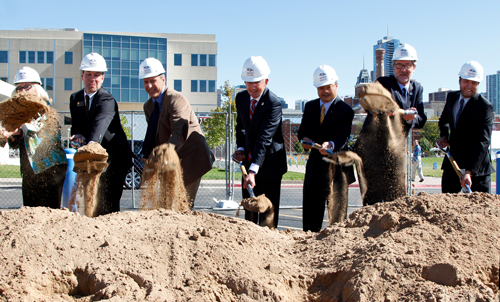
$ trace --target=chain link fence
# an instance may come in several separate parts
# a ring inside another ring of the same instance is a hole
[[[231,160],[231,156],[236,148],[234,136],[234,127],[235,113],[230,114],[233,118],[229,120],[229,113],[197,112],[203,129],[205,124],[204,120],[218,116],[222,123],[218,132],[204,130],[208,140],[212,134],[218,135],[221,143],[211,148],[215,158],[212,170],[207,173],[202,179],[194,207],[199,209],[212,208],[221,200],[231,200],[238,201],[242,200],[241,173],[238,165]],[[424,190],[437,193],[441,191],[441,165],[445,155],[433,146],[439,135],[439,129],[436,120],[429,120],[423,129],[413,130],[406,141],[407,163],[405,169],[408,195]],[[297,137],[297,133],[302,119],[302,113],[296,114],[284,114],[282,127],[287,155],[288,172],[284,176],[282,181],[281,206],[285,208],[302,207],[302,188],[308,153],[304,151]],[[0,209],[18,208],[22,206],[21,179],[18,150],[10,149],[8,145],[0,149]],[[121,113],[122,123],[132,148],[136,154],[140,153],[147,128],[146,120],[142,111],[126,111]],[[135,158],[134,165],[127,176],[121,201],[121,208],[137,209],[140,203],[142,190],[139,185],[145,163]],[[415,139],[419,140],[422,151],[422,169],[424,177],[422,183],[417,176],[414,182],[411,176],[415,169],[412,158]],[[70,112],[59,112],[63,148],[69,148],[68,139],[70,133]],[[362,205],[357,181],[349,187],[349,207],[362,207]],[[350,144],[354,142],[362,126],[365,115],[356,115],[353,121]],[[491,176],[494,184],[496,180],[496,173]],[[499,150],[492,149],[492,157]]]

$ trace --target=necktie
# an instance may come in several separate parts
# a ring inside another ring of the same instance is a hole
[[[154,105],[155,105],[154,110],[151,115],[149,119],[148,124],[146,135],[143,144],[142,153],[146,158],[148,157],[155,146],[156,132],[160,114],[160,111],[158,103],[155,100]]]
[[[407,90],[404,86],[402,89],[403,95],[405,102],[407,102]]]
[[[85,95],[85,110],[87,116],[89,109],[90,99],[89,95]]]
[[[455,120],[455,126],[456,126],[462,111],[463,111],[464,103],[464,99],[461,99],[460,102],[459,110],[458,110]]]
[[[320,123],[321,125],[323,121],[325,116],[325,107],[323,103],[321,107]]]
[[[251,121],[255,110],[256,104],[257,106],[257,101],[256,99],[252,99],[250,110],[250,121]]]

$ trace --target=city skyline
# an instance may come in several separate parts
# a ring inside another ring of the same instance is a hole
[[[0,1],[0,16],[5,30],[22,30],[26,28],[73,28],[87,32],[98,31],[215,34],[218,46],[217,63],[217,89],[228,79],[233,86],[244,84],[240,77],[242,64],[250,55],[261,55],[267,60],[271,69],[269,88],[279,96],[284,98],[290,108],[294,108],[295,100],[317,98],[316,90],[312,84],[312,74],[319,65],[326,64],[332,66],[339,76],[339,96],[353,95],[358,75],[364,64],[371,73],[373,45],[388,34],[392,37],[415,47],[419,60],[414,76],[424,87],[424,101],[428,100],[428,93],[435,92],[440,88],[458,89],[458,73],[462,64],[473,59],[483,65],[486,75],[495,74],[500,68],[500,41],[491,38],[498,30],[497,13],[500,9],[500,2],[479,0],[473,3],[462,1],[447,3],[423,1],[407,6],[395,1],[375,2],[367,1],[338,3],[330,1],[320,1],[309,3],[290,1],[285,4],[253,0],[252,5],[221,1],[187,3],[179,1],[166,1],[133,8],[133,3],[113,0],[86,6],[77,3],[57,0],[49,0],[39,7],[15,1]],[[486,92],[486,85],[484,80],[479,87],[479,92]],[[163,20],[159,14],[149,17],[152,12],[165,12]],[[478,18],[482,21],[476,25],[472,22]],[[91,10],[92,14],[86,14],[85,9]],[[474,14],[468,19],[471,10]]]

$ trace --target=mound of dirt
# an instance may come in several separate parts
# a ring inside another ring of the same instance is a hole
[[[493,301],[498,293],[498,264],[500,228],[500,200],[496,195],[474,194],[423,194],[399,199],[393,202],[366,207],[353,213],[347,221],[328,227],[320,233],[270,230],[241,219],[194,211],[181,213],[164,210],[124,212],[91,218],[67,211],[42,208],[22,208],[18,210],[0,212],[0,232],[2,265],[0,269],[0,301]]]
[[[29,93],[23,92],[16,94],[12,97],[4,101],[0,102],[0,120],[3,126],[7,131],[11,132],[17,129],[26,123],[28,123],[38,117],[43,115],[49,111],[51,107],[48,106],[46,101],[36,95]]]

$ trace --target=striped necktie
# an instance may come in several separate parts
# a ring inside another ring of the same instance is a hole
[[[252,99],[251,101],[250,112],[250,121],[252,120],[255,109],[257,104],[257,100],[256,99]]]
[[[321,125],[323,121],[325,116],[325,106],[323,103],[321,107],[320,123]]]

